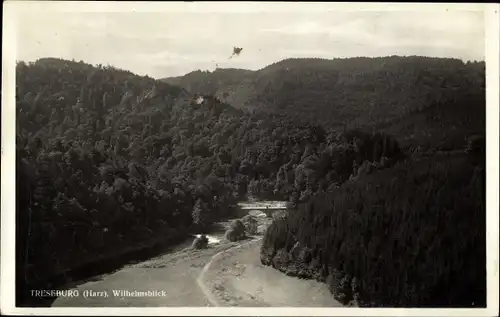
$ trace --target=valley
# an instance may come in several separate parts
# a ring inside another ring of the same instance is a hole
[[[305,306],[416,307],[466,307],[485,305],[485,114],[485,63],[440,58],[387,56],[378,58],[318,59],[285,59],[256,71],[220,68],[212,72],[195,71],[184,76],[158,80],[113,67],[45,57],[34,62],[19,62],[16,67],[16,160],[16,257],[17,305],[31,306],[30,289],[72,284],[65,280],[54,282],[48,277],[60,276],[99,259],[102,273],[92,273],[90,267],[80,269],[82,275],[95,276],[91,281],[75,277],[77,289],[99,291],[114,289],[151,288],[163,290],[171,295],[151,298],[57,298],[55,306],[243,306]],[[193,238],[202,233],[208,234],[207,248],[191,249]],[[159,244],[157,255],[139,256],[143,247]],[[134,264],[122,257],[134,248],[137,252]],[[290,290],[278,294],[274,285]],[[275,215],[273,210],[294,210]]]

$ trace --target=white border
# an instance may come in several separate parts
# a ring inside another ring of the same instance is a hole
[[[183,316],[194,315],[211,316],[215,315],[236,316],[278,316],[282,315],[297,316],[330,316],[335,315],[356,316],[498,316],[499,280],[498,263],[499,229],[499,128],[499,18],[500,4],[448,4],[444,3],[424,4],[370,3],[290,3],[242,2],[235,3],[221,2],[171,2],[167,3],[153,2],[104,2],[8,1],[4,3],[3,18],[2,95],[2,134],[1,197],[1,241],[0,310],[1,314],[22,315],[175,315]],[[209,308],[198,307],[154,308],[16,308],[14,301],[14,258],[15,164],[15,98],[15,13],[19,11],[34,10],[41,14],[48,11],[68,12],[72,11],[89,12],[205,12],[209,11],[226,12],[275,12],[343,10],[350,11],[361,11],[376,10],[380,11],[447,10],[484,10],[486,31],[485,40],[486,49],[487,107],[487,240],[488,309],[371,309],[349,308]]]
[[[166,2],[145,2],[139,1],[135,2],[101,1],[28,1],[16,0],[10,1],[10,7],[15,6],[18,11],[51,12],[163,12],[223,12],[234,13],[239,12],[243,13],[256,12],[315,12],[339,10],[348,11],[426,11],[433,12],[451,9],[455,10],[480,11],[491,5],[478,3],[456,3],[452,4],[442,3],[435,3],[431,4],[423,3],[402,4],[387,2],[383,3],[365,2],[352,3],[346,2],[329,3],[317,2],[308,3],[304,2],[289,2],[285,5],[281,2],[267,2],[237,1],[227,2],[221,1],[199,2],[172,1]]]

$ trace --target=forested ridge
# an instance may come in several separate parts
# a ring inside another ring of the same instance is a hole
[[[484,62],[463,62],[459,59],[412,56],[408,57],[390,56],[389,57],[369,58],[362,57],[341,59],[293,58],[280,61],[256,71],[232,69],[217,69],[213,72],[203,71],[192,72],[181,77],[163,79],[164,81],[203,93],[213,94],[236,107],[289,115],[301,121],[319,123],[326,127],[347,128],[363,127],[371,123],[388,122],[416,111],[422,110],[434,104],[444,104],[461,99],[477,92],[476,87],[484,87]]]
[[[421,161],[434,150],[463,151],[469,137],[475,134],[484,135],[484,104],[484,80],[474,80],[482,70],[477,64],[456,66],[473,70],[476,77],[453,75],[456,82],[472,81],[464,90],[467,98],[446,99],[405,112],[397,121],[379,120],[380,128],[375,132],[372,120],[358,125],[359,129],[338,129],[315,120],[301,120],[291,107],[286,112],[246,111],[245,107],[234,107],[227,95],[211,94],[198,89],[184,89],[109,66],[47,58],[33,63],[17,63],[16,74],[17,148],[16,152],[17,242],[16,246],[18,287],[44,280],[52,275],[98,257],[125,251],[132,246],[145,245],[157,240],[171,241],[208,227],[214,221],[230,214],[236,201],[250,197],[289,200],[291,207],[299,206],[295,216],[274,224],[265,238],[263,254],[271,253],[270,262],[282,245],[274,240],[283,238],[282,225],[293,227],[313,203],[315,216],[305,220],[312,225],[317,217],[341,217],[344,228],[351,228],[350,217],[344,218],[347,209],[316,203],[319,197],[349,197],[345,184],[361,189],[366,185],[362,177],[393,172],[399,187],[417,194],[416,185],[405,185],[405,169],[412,171],[414,162]],[[484,211],[480,187],[474,197],[447,188],[441,174],[431,186],[445,186],[444,196],[471,200],[460,205],[464,214],[458,228],[453,221],[445,229],[464,241],[465,248],[451,249],[455,257],[468,248],[470,239],[480,239],[485,229],[479,224]],[[391,240],[382,234],[382,227],[369,225],[378,214],[397,224],[404,219],[411,219],[412,225],[421,228],[434,218],[391,218],[401,207],[397,198],[385,212],[376,214],[366,199],[366,215],[356,234],[363,238],[366,229],[390,251],[393,246],[385,243]],[[454,180],[458,189],[481,162],[481,152],[475,148],[464,158],[446,157],[433,175],[453,171],[461,175]],[[301,237],[307,245],[313,236],[327,236],[316,240],[318,248],[330,251],[331,245],[338,245],[339,239],[359,243],[345,231],[329,237],[324,228],[317,231],[302,230]],[[398,304],[415,303],[419,295],[406,301],[396,297],[383,298],[382,303]],[[365,283],[371,283],[373,276],[357,268],[355,275]],[[353,254],[349,261],[358,261],[358,247],[344,249],[342,254]],[[445,269],[470,268],[472,264],[451,262]],[[474,251],[479,262],[483,260],[480,243]],[[380,295],[364,287],[370,299]],[[412,238],[417,240],[421,233],[412,227]],[[230,80],[241,70],[235,70],[225,77]],[[473,231],[476,235],[464,235],[456,230]],[[463,121],[445,119],[452,113]],[[314,256],[331,266],[330,259]],[[406,284],[397,284],[394,289],[404,290]],[[195,102],[198,94],[204,97],[202,103]],[[416,209],[407,209],[405,214],[417,213]],[[424,136],[412,132],[428,131]],[[401,283],[395,279],[383,283]],[[366,263],[373,260],[369,252]],[[297,66],[295,72],[306,71]],[[296,91],[306,90],[299,85]],[[395,138],[384,132],[391,131]]]

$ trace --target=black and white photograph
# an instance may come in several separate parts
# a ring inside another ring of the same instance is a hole
[[[74,309],[69,314],[95,314],[87,308],[137,309],[134,314],[147,314],[149,308],[165,308],[157,314],[173,315],[173,308],[190,308],[194,314],[232,307],[231,314],[249,316],[280,315],[276,308],[300,316],[351,314],[368,315],[380,309],[395,309],[393,314],[410,315],[412,309],[455,310],[466,309],[473,316],[498,315],[498,144],[498,36],[498,30],[487,29],[492,19],[499,19],[497,4],[404,3],[209,2],[4,1],[4,28],[12,30],[8,39],[4,30],[2,98],[2,311],[38,314],[35,308]],[[496,66],[491,81],[487,71]]]

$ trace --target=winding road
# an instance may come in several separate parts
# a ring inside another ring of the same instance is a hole
[[[203,268],[197,280],[198,285],[212,305],[217,307],[222,306],[221,304],[214,295],[214,294],[204,282],[204,278],[206,274],[210,269],[214,262],[222,257],[222,255],[251,243],[256,243],[254,242],[259,241],[263,238],[260,237],[250,241],[243,244],[238,245],[226,250],[219,252],[213,256],[210,260]]]

